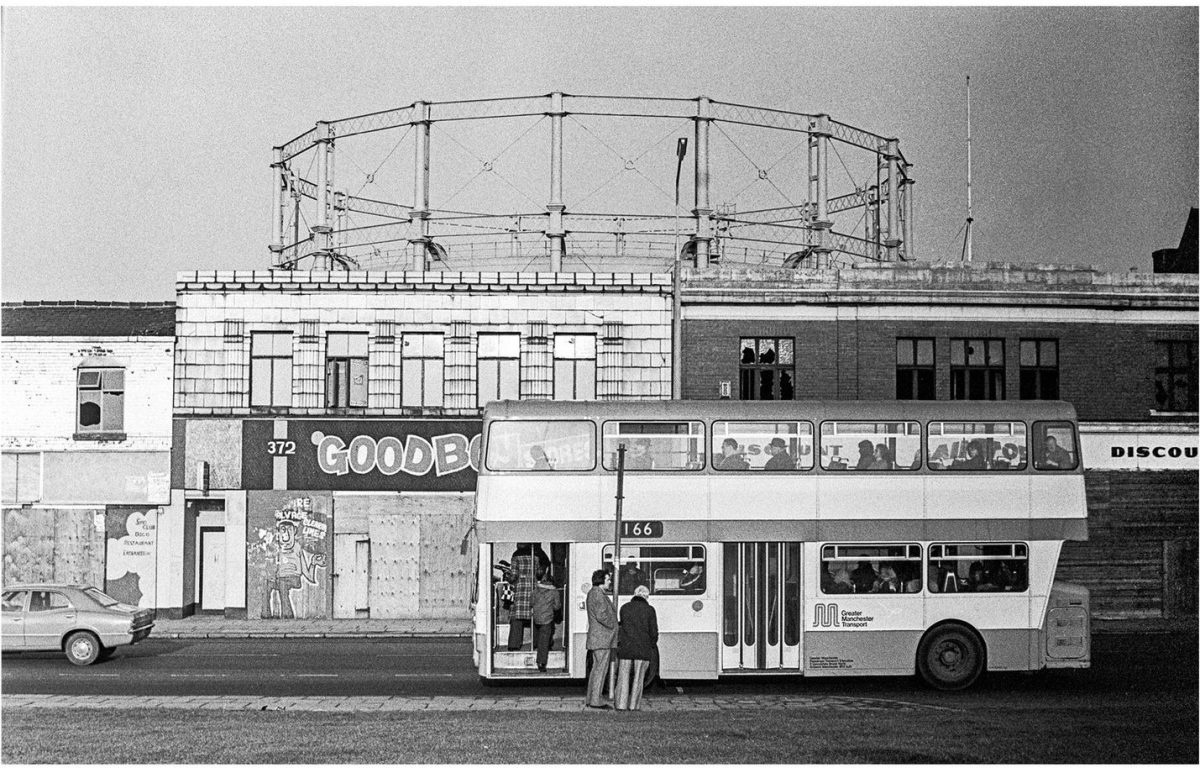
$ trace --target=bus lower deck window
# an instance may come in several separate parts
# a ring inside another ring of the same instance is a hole
[[[931,545],[929,551],[929,590],[934,593],[989,592],[1025,592],[1028,588],[1028,546],[1022,543],[1007,544],[957,543]]]

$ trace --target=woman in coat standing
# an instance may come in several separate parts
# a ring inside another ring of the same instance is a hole
[[[638,587],[632,600],[620,608],[620,621],[618,641],[618,674],[615,706],[617,710],[636,710],[640,709],[645,674],[652,658],[658,638],[656,610],[648,604],[649,589],[644,585]]]

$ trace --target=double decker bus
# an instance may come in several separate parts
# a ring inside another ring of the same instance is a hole
[[[672,401],[604,402],[504,401],[487,405],[476,502],[480,576],[475,615],[475,660],[482,679],[585,676],[587,619],[585,601],[595,569],[617,569],[621,601],[645,584],[658,615],[661,676],[669,680],[769,673],[817,676],[918,674],[937,689],[964,689],[985,672],[1090,666],[1090,621],[1086,588],[1055,581],[1055,571],[1063,541],[1086,539],[1087,512],[1075,410],[1065,402]],[[544,671],[538,668],[529,628],[519,619],[522,585],[514,585],[510,565],[518,554],[532,554],[561,594],[563,608]],[[615,560],[618,448],[626,446],[619,560]]]

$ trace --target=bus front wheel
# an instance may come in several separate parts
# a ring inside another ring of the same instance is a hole
[[[922,679],[931,686],[940,690],[962,690],[973,684],[983,672],[985,664],[984,649],[981,642],[975,633],[963,625],[949,624],[934,628],[927,633],[918,647],[917,666]]]

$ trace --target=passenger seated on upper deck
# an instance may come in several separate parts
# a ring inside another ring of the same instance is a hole
[[[1074,467],[1074,461],[1070,453],[1058,445],[1057,439],[1053,436],[1047,435],[1044,441],[1044,445],[1038,466],[1044,469],[1068,469]]]
[[[873,456],[873,460],[867,469],[874,470],[892,470],[894,467],[891,452],[887,445],[881,443],[875,446]]]
[[[739,445],[736,439],[729,437],[724,439],[722,446],[722,456],[718,458],[715,464],[715,468],[719,470],[749,470],[749,463],[743,458],[743,454],[739,450]]]
[[[773,437],[765,447],[765,451],[770,456],[763,469],[767,471],[787,471],[796,469],[796,460],[787,452],[787,445],[784,439],[779,437]]]
[[[858,443],[859,456],[856,464],[854,468],[858,470],[871,469],[871,464],[875,461],[874,446],[870,440],[863,440]]]
[[[850,578],[855,593],[865,593],[870,592],[876,581],[877,575],[874,569],[868,561],[860,561],[857,567],[851,573]]]
[[[965,459],[960,459],[953,464],[953,469],[960,470],[979,470],[986,469],[986,465],[981,443],[978,439],[970,441],[966,446],[967,456]]]

